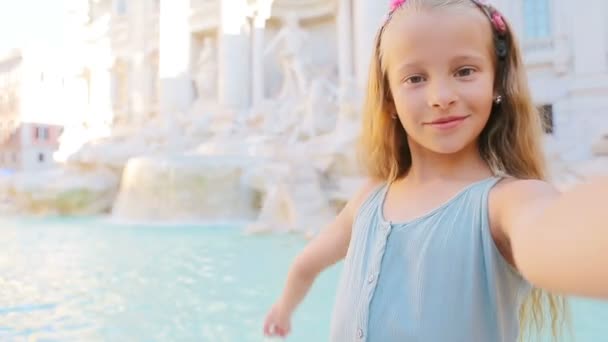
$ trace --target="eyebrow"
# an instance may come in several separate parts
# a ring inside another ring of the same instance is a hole
[[[483,57],[475,55],[461,55],[453,58],[453,61],[460,62],[470,61],[478,63],[482,63],[484,59]]]
[[[454,57],[449,61],[451,62],[455,62],[460,63],[465,62],[478,63],[482,63],[484,59],[483,58],[482,56],[474,55],[459,55]],[[412,68],[414,68],[421,67],[419,66],[425,63],[418,61],[413,61],[415,62],[406,63],[399,65],[397,68],[398,71],[403,71]]]

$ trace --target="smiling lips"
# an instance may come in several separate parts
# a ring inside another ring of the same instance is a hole
[[[443,117],[439,119],[429,122],[425,123],[425,125],[433,127],[441,130],[450,129],[455,127],[461,124],[465,119],[469,117],[470,116],[466,115],[464,116],[451,116]]]

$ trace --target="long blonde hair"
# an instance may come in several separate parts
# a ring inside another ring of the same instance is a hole
[[[507,57],[503,60],[496,58],[495,87],[502,96],[502,102],[498,105],[493,106],[489,119],[479,138],[479,152],[495,173],[501,173],[524,179],[547,179],[546,165],[542,148],[542,121],[539,113],[531,98],[520,50],[515,37],[509,25],[505,19],[506,29]],[[398,121],[392,118],[392,97],[387,77],[382,48],[382,35],[392,19],[388,19],[380,28],[376,36],[370,70],[366,97],[363,110],[363,123],[359,145],[360,158],[369,176],[391,182],[401,177],[410,169],[412,161],[405,130]],[[520,309],[519,313],[522,336],[533,327],[540,333],[546,320],[546,309],[550,312],[552,333],[555,339],[559,338],[562,328],[567,321],[567,307],[565,298],[534,288]],[[475,10],[481,9],[470,0],[408,0],[399,10],[407,8],[468,7]]]

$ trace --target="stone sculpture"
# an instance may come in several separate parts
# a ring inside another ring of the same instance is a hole
[[[195,77],[196,88],[198,100],[206,102],[209,101],[215,102],[217,91],[217,75],[218,69],[217,56],[217,52],[214,44],[212,38],[208,37],[205,37],[202,43],[196,64]]]

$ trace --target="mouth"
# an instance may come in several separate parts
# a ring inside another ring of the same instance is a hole
[[[429,122],[425,123],[425,125],[431,126],[433,127],[445,129],[454,127],[458,125],[469,117],[469,115],[464,115],[462,116],[449,116],[445,117]]]

